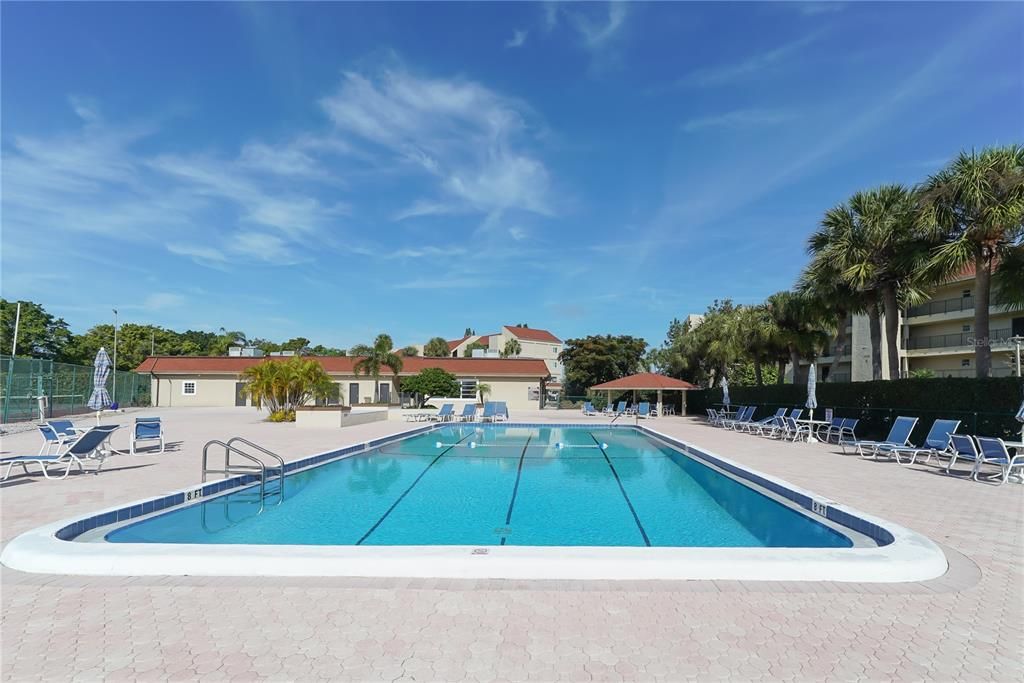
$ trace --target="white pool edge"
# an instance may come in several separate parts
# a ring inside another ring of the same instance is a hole
[[[31,530],[10,541],[0,554],[0,563],[12,569],[31,573],[120,576],[290,576],[449,578],[492,579],[831,581],[865,583],[890,583],[924,581],[944,575],[949,565],[940,547],[920,534],[890,522],[825,499],[809,491],[645,426],[645,431],[668,442],[685,444],[717,459],[878,526],[893,536],[893,542],[880,547],[830,548],[724,548],[468,546],[345,546],[86,543],[58,539],[57,532],[82,519],[81,515]],[[148,498],[90,514],[99,515],[152,501]],[[196,489],[192,486],[172,493],[184,493]],[[408,431],[393,436],[405,439]]]

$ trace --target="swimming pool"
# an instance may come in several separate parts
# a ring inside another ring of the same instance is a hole
[[[620,429],[483,426],[450,426],[285,477],[283,498],[271,482],[261,507],[258,490],[249,488],[113,530],[104,539],[116,543],[168,543],[342,545],[451,545],[782,547],[853,547],[849,537],[637,431]]]
[[[940,575],[947,568],[941,550],[924,538],[645,427],[581,425],[443,425],[424,428],[288,463],[284,478],[272,477],[262,498],[252,476],[238,477],[38,529],[14,540],[3,550],[3,564],[28,571],[98,574],[336,575],[519,578],[715,578],[864,581],[916,581]]]

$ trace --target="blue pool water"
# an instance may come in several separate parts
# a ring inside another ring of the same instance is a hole
[[[630,429],[550,428],[475,425],[450,426],[285,477],[283,501],[278,505],[277,483],[268,484],[268,495],[261,511],[257,487],[252,487],[169,512],[116,529],[106,535],[107,541],[127,543],[386,545],[677,546],[720,547],[852,547],[852,542],[840,533],[749,488],[679,452]]]

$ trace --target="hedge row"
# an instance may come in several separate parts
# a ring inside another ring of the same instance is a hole
[[[1014,418],[1024,396],[1024,382],[1017,377],[980,379],[972,378],[939,378],[843,383],[822,383],[817,385],[818,410],[815,417],[824,416],[824,409],[833,408],[837,417],[860,418],[857,435],[864,438],[882,438],[887,434],[894,417],[901,415],[919,417],[919,423],[911,439],[912,443],[922,443],[933,420],[938,418],[959,419],[962,423],[958,432],[1020,440],[1021,426]],[[785,384],[780,385],[729,387],[732,406],[758,405],[755,417],[767,417],[780,407],[803,407],[806,401],[806,386]],[[706,407],[721,407],[722,393],[720,388],[688,391],[688,414],[704,415]]]

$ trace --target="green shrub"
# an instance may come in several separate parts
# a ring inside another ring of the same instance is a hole
[[[280,409],[272,412],[269,417],[269,421],[278,423],[283,422],[294,422],[296,419],[296,410],[288,410]]]
[[[833,408],[837,417],[860,418],[857,435],[863,438],[880,438],[886,435],[895,417],[901,415],[919,417],[919,423],[911,439],[913,443],[921,443],[935,418],[961,419],[959,432],[989,436],[1010,437],[1019,436],[1021,427],[1014,417],[1024,395],[1024,383],[1020,378],[913,378],[900,380],[842,383],[818,383],[816,392],[819,407],[815,417],[823,417],[825,408]],[[803,407],[806,401],[806,386],[785,384],[759,387],[730,386],[730,398],[733,406],[758,405],[755,417],[766,417],[781,407]],[[722,390],[717,388],[688,391],[688,413],[703,415],[706,408],[721,406]]]

